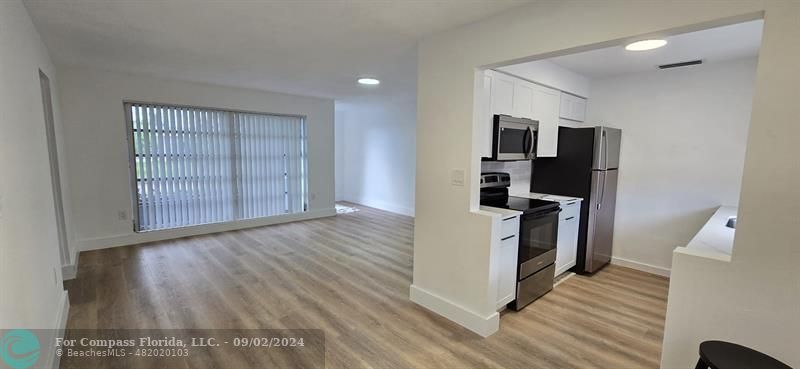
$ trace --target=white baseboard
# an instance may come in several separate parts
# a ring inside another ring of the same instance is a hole
[[[54,326],[53,326],[56,331],[53,340],[54,343],[56,337],[64,338],[70,306],[69,299],[67,290],[62,293],[59,304],[57,308]],[[46,345],[42,347],[47,347],[47,352],[43,351],[42,356],[46,361],[43,367],[48,368],[58,369],[60,365],[60,356],[56,355],[55,347],[48,347],[51,345]]]
[[[566,272],[570,269],[574,267],[576,264],[575,260],[570,263],[564,265],[555,270],[554,276],[558,276]]]
[[[66,329],[67,325],[68,316],[69,316],[70,305],[68,291],[64,290],[61,297],[60,306],[61,308],[58,314],[57,319],[57,325],[58,329],[62,330]]]
[[[415,212],[414,208],[399,205],[378,200],[370,199],[357,199],[351,198],[341,200],[344,201],[371,207],[390,212],[411,217],[414,217]]]
[[[499,314],[495,312],[485,317],[478,314],[448,300],[416,286],[411,284],[410,291],[410,300],[421,306],[446,318],[484,337],[488,337],[499,329]]]
[[[612,257],[611,264],[625,267],[645,272],[662,276],[666,277],[670,277],[670,269],[645,263],[635,261],[627,259],[615,257]]]
[[[325,217],[337,215],[335,208],[326,208],[299,213],[267,217],[263,218],[221,223],[209,224],[188,227],[145,232],[106,237],[83,239],[77,242],[79,250],[85,251],[109,248],[128,245],[206,234],[264,226]]]
[[[71,259],[73,263],[67,264],[62,266],[62,280],[70,280],[76,278],[78,262],[79,257],[80,253],[76,252]]]

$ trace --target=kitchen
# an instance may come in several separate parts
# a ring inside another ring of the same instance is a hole
[[[476,89],[479,114],[474,150],[481,159],[480,210],[496,214],[492,243],[497,286],[496,309],[521,310],[576,273],[590,278],[609,263],[669,278],[672,250],[677,246],[713,250],[730,258],[752,96],[752,85],[763,21],[753,21],[678,35],[662,40],[647,40],[643,47],[634,43],[485,70]]]

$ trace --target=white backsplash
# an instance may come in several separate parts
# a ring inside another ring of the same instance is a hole
[[[532,170],[531,161],[509,161],[505,162],[501,161],[483,161],[481,164],[481,172],[506,172],[510,174],[511,178],[511,185],[509,189],[509,193],[525,193],[530,192],[530,185]]]

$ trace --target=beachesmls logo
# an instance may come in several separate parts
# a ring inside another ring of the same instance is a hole
[[[38,338],[32,332],[22,329],[13,330],[7,331],[0,340],[2,347],[0,347],[0,356],[5,364],[14,369],[22,369],[30,367],[36,363],[40,355],[40,344]]]

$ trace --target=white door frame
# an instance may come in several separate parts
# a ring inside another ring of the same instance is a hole
[[[71,264],[71,255],[69,251],[63,204],[59,163],[53,112],[52,99],[49,79],[45,73],[39,70],[46,134],[48,151],[54,204],[59,244],[59,248],[60,258],[62,266]]]

